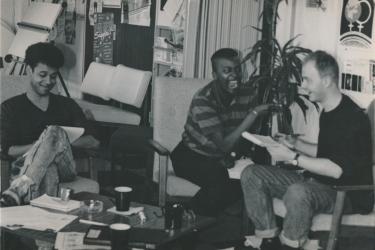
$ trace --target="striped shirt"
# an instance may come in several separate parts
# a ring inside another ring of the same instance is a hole
[[[219,157],[223,156],[223,152],[218,147],[210,138],[210,135],[220,132],[224,138],[226,136],[236,129],[248,114],[249,110],[257,105],[257,100],[255,88],[242,85],[231,103],[228,107],[223,106],[219,100],[215,91],[215,82],[213,81],[195,93],[190,106],[182,138],[185,145],[194,151],[201,154],[212,157]]]

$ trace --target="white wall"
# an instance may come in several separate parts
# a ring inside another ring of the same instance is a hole
[[[314,8],[306,7],[307,0],[290,0],[288,6],[285,1],[280,4],[279,11],[280,19],[277,28],[277,37],[282,45],[291,38],[299,34],[301,35],[296,41],[297,44],[312,50],[324,50],[334,55],[338,60],[340,68],[342,71],[348,63],[348,60],[356,60],[355,63],[362,61],[366,62],[367,66],[361,67],[368,71],[361,74],[364,78],[369,78],[368,65],[369,60],[375,60],[375,17],[373,25],[373,47],[370,49],[363,49],[355,47],[344,47],[339,43],[341,15],[343,0],[330,0],[324,1],[326,5],[325,10],[318,8]],[[375,94],[354,93],[350,95],[362,98],[364,103],[368,103],[371,99],[375,98]],[[364,84],[371,84],[368,79]]]
[[[342,5],[342,1],[338,0],[330,0],[326,1],[327,7],[325,11],[318,8],[306,8],[306,0],[291,0],[287,6],[284,0],[280,5],[279,12],[281,19],[278,24],[277,29],[277,36],[281,43],[283,44],[292,37],[300,34],[301,35],[298,40],[302,46],[315,50],[324,50],[336,55],[339,32]],[[290,20],[293,18],[294,16],[294,20]]]

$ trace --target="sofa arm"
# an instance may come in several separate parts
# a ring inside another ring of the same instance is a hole
[[[169,156],[170,154],[169,150],[164,147],[158,142],[152,139],[151,138],[148,142],[150,147],[156,152],[160,155],[165,156]]]
[[[167,197],[167,191],[166,193],[167,187],[168,169],[168,165],[170,152],[158,142],[154,140],[150,139],[151,140],[148,140],[149,145],[155,152],[159,154],[159,162],[158,160],[159,174],[158,178],[159,184],[159,190],[158,205],[162,207],[165,206]]]

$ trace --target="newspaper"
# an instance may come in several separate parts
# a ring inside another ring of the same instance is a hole
[[[41,208],[31,206],[30,204],[25,206],[19,206],[0,208],[1,219],[0,222],[1,227],[5,227],[11,229],[17,229],[22,228],[33,229],[42,231],[47,230],[51,230],[57,232],[77,218],[77,216],[73,215],[66,214],[60,213],[54,213]]]

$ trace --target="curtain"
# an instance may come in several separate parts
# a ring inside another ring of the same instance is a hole
[[[261,23],[259,18],[263,4],[263,0],[189,0],[188,4],[186,32],[184,51],[184,77],[205,78],[211,78],[211,71],[212,73],[210,58],[213,53],[220,48],[229,47],[240,50],[244,56],[250,50],[252,46],[261,36],[260,32],[255,30],[251,26],[259,27]],[[246,65],[247,71],[251,70],[250,65]]]

